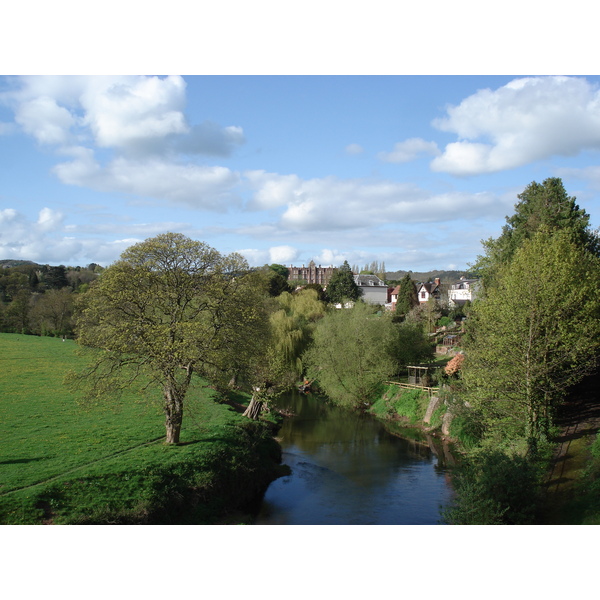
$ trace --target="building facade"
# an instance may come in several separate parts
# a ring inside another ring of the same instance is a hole
[[[288,280],[291,284],[295,281],[305,282],[308,284],[319,284],[324,287],[327,285],[333,274],[334,270],[333,266],[326,267],[318,266],[312,260],[308,266],[296,267],[290,265],[289,268]]]

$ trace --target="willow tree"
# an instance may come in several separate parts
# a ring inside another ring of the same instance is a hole
[[[167,233],[146,240],[127,249],[80,298],[76,319],[78,341],[81,346],[95,349],[93,360],[85,370],[71,377],[72,384],[84,384],[88,396],[113,395],[126,387],[139,383],[145,386],[157,386],[162,390],[167,444],[179,443],[184,410],[184,401],[195,374],[202,375],[225,370],[228,356],[236,352],[236,343],[261,319],[260,308],[248,301],[247,276],[248,267],[244,259],[236,254],[224,256],[203,242],[195,241],[181,234]]]
[[[475,301],[469,316],[463,375],[471,404],[485,415],[489,428],[501,429],[512,436],[526,436],[532,449],[547,433],[554,410],[560,403],[568,389],[597,368],[600,345],[600,259],[574,241],[569,231],[554,231],[543,227],[516,250],[512,260],[498,269],[492,285],[488,286],[485,299]]]
[[[272,397],[293,386],[302,375],[304,370],[302,356],[312,341],[313,332],[317,323],[326,314],[326,305],[319,300],[317,291],[313,289],[307,289],[294,293],[284,292],[272,301],[272,311],[269,318],[269,329],[261,340],[263,351],[254,353],[248,375],[252,389],[252,399],[244,415],[256,420]]]

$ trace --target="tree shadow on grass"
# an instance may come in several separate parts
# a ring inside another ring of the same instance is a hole
[[[0,461],[0,465],[21,464],[46,460],[48,460],[55,457],[49,456],[45,456],[43,457],[29,458],[11,459],[13,460]]]

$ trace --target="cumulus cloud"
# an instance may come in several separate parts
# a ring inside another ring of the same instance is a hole
[[[302,180],[295,175],[282,176],[261,171],[246,174],[249,183],[256,188],[253,203],[258,208],[278,208],[283,209],[280,219],[280,227],[292,232],[322,231],[336,231],[367,228],[382,225],[389,222],[419,223],[484,217],[505,211],[504,203],[490,193],[453,193],[433,194],[416,186],[398,182],[355,179],[342,180],[334,177],[306,180]]]
[[[76,253],[81,249],[81,242],[65,237],[61,234],[63,217],[60,213],[44,207],[39,213],[37,221],[32,222],[14,208],[0,210],[0,255],[6,258],[49,261],[54,260],[62,262],[64,256]],[[53,235],[58,232],[58,236]]]
[[[267,264],[281,264],[285,265],[290,264],[297,260],[299,253],[298,249],[288,245],[270,247],[267,249],[245,249],[236,251],[243,255],[251,266],[261,266]]]
[[[57,211],[45,207],[40,210],[36,219],[31,219],[14,208],[0,209],[0,255],[4,258],[31,260],[51,264],[78,265],[83,266],[92,262],[107,265],[115,261],[126,248],[147,238],[168,230],[175,231],[185,231],[186,225],[179,223],[116,223],[116,218],[111,218],[111,225],[74,225],[65,223],[66,217]]]
[[[53,170],[62,182],[106,192],[117,192],[168,201],[192,207],[224,212],[231,206],[240,203],[233,190],[239,182],[239,174],[225,167],[188,164],[177,164],[158,157],[139,159],[119,157],[103,167],[96,161],[92,152],[86,149],[73,149],[74,160],[56,165]]]
[[[496,172],[517,167],[555,155],[572,156],[585,149],[600,149],[600,94],[598,87],[579,77],[529,77],[517,79],[496,90],[484,89],[463,100],[458,106],[447,107],[447,117],[434,120],[433,125],[442,131],[454,133],[459,137],[458,141],[448,144],[443,153],[432,161],[431,170],[461,175]]]
[[[190,206],[221,210],[235,200],[231,190],[239,176],[224,167],[200,165],[183,159],[187,155],[228,156],[246,140],[240,126],[222,126],[209,121],[191,127],[185,118],[186,84],[180,76],[158,77],[137,76],[95,77],[27,77],[16,79],[21,84],[0,95],[0,100],[13,109],[16,125],[40,143],[55,148],[58,154],[70,156],[73,160],[56,165],[53,172],[65,183],[110,192],[117,191],[182,203]],[[8,133],[11,128],[2,126],[2,131]],[[103,149],[101,161],[97,149]]]
[[[287,245],[283,245],[269,248],[270,264],[276,263],[277,264],[288,264],[292,262],[297,259],[299,253],[297,249],[291,246]]]
[[[79,99],[85,112],[83,122],[93,133],[97,146],[119,148],[140,152],[146,146],[152,147],[156,140],[162,140],[172,135],[187,133],[189,129],[183,111],[185,104],[185,81],[180,77],[172,76],[164,78],[138,76],[138,77],[110,79],[105,78],[91,79]]]
[[[205,122],[192,128],[188,136],[181,137],[175,144],[175,149],[179,152],[186,154],[201,154],[225,157],[230,156],[236,147],[245,143],[245,137],[242,127],[234,126],[223,127],[211,121],[205,121]]]
[[[396,143],[392,152],[382,152],[377,155],[379,159],[386,162],[397,163],[402,163],[411,161],[423,154],[436,156],[440,154],[439,148],[435,142],[429,142],[421,138],[411,138],[402,142]]]

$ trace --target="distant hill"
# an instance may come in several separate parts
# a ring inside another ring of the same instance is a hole
[[[26,260],[6,259],[2,259],[4,260],[0,260],[0,267],[5,268],[16,267],[26,265],[40,266],[38,264],[32,261]]]
[[[441,270],[433,270],[435,271],[424,272],[402,271],[390,272],[386,272],[386,280],[391,281],[399,281],[408,273],[410,273],[412,280],[419,282],[427,282],[432,281],[436,278],[439,278],[441,283],[454,283],[459,280],[461,276],[469,277],[469,272],[465,270],[462,271],[454,270],[445,271]]]

